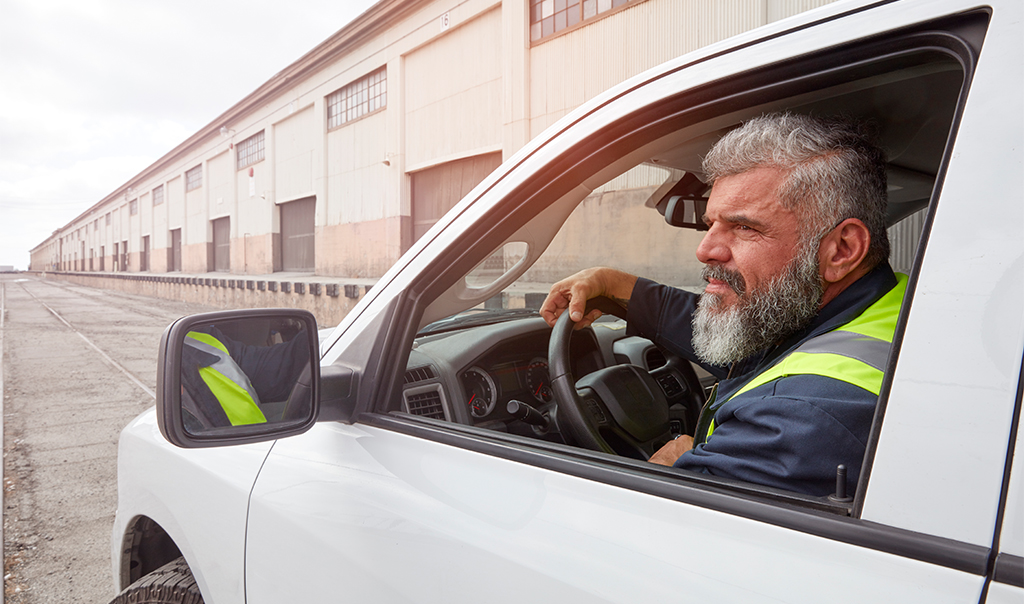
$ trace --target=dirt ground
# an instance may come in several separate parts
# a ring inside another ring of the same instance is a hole
[[[111,568],[111,529],[116,507],[116,456],[119,431],[134,417],[154,403],[158,341],[165,327],[178,317],[212,308],[91,288],[16,274],[0,275],[0,296],[4,309],[2,328],[3,357],[0,362],[3,398],[3,446],[4,454],[3,521],[5,602],[13,604],[107,602],[115,595]]]

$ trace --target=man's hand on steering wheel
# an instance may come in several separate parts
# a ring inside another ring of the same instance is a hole
[[[553,285],[540,309],[540,314],[549,325],[554,327],[556,321],[567,309],[575,324],[574,329],[581,329],[589,326],[603,314],[597,308],[586,313],[586,304],[588,300],[601,296],[610,298],[625,308],[632,293],[637,277],[619,270],[603,267],[597,267],[581,271]]]

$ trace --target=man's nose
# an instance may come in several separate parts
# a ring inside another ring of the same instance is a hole
[[[699,261],[704,264],[726,264],[731,258],[731,253],[726,243],[724,235],[718,225],[712,225],[710,229],[706,232],[696,251],[696,256]]]

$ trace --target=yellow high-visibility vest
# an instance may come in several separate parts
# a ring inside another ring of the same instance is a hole
[[[699,421],[695,444],[707,441],[715,430],[714,412],[723,404],[741,394],[777,379],[797,375],[816,375],[836,379],[862,388],[876,395],[880,393],[884,372],[908,280],[908,275],[897,273],[897,285],[851,321],[833,330],[810,339],[745,384],[726,400],[719,404],[709,401],[703,413],[711,413],[710,421]],[[701,438],[701,425],[707,423],[706,437]]]
[[[248,377],[231,357],[225,345],[210,334],[192,331],[187,334],[185,344],[206,353],[216,356],[218,360],[210,366],[199,368],[199,374],[220,404],[232,425],[266,423],[266,418],[258,406],[259,398]]]

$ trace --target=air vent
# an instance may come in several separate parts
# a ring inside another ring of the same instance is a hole
[[[444,411],[440,392],[436,390],[429,391],[413,394],[405,393],[405,399],[406,405],[409,413],[441,420],[445,419]]]
[[[414,383],[431,379],[436,378],[434,371],[430,365],[407,370],[405,374],[404,383],[408,385]]]
[[[656,379],[667,397],[672,398],[682,394],[684,390],[676,378],[674,374],[664,374]]]
[[[645,354],[645,362],[648,370],[651,371],[662,367],[666,365],[668,361],[664,354],[658,348],[650,348]]]

